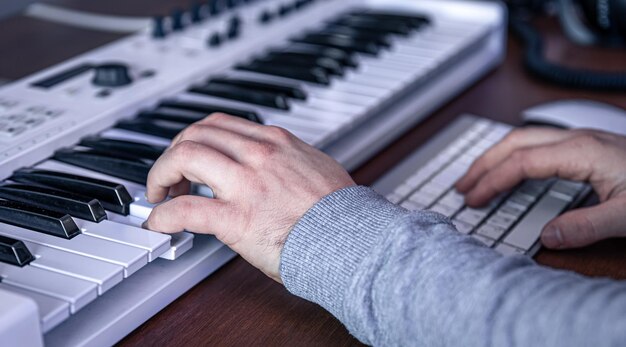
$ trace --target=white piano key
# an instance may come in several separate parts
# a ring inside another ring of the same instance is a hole
[[[124,278],[129,276],[147,264],[148,260],[148,256],[147,251],[141,249],[120,244],[86,235],[80,234],[69,240],[22,228],[6,224],[0,224],[0,235],[2,235],[43,245],[64,251],[120,265],[124,267]]]
[[[343,81],[348,82],[355,84],[363,84],[363,85],[376,87],[384,89],[388,89],[395,93],[397,91],[403,86],[394,79],[387,79],[381,76],[375,76],[357,73],[355,72],[348,72],[343,79]]]
[[[386,88],[361,84],[344,80],[337,80],[332,82],[332,89],[337,91],[346,92],[377,98],[381,100],[387,99],[393,92]]]
[[[372,107],[380,102],[382,98],[379,98],[341,91],[335,89],[331,87],[330,89],[314,88],[309,89],[309,94],[319,99],[337,101],[348,104],[363,105],[367,107]]]
[[[18,267],[6,264],[0,263],[0,275],[2,278],[2,282],[7,284],[53,297],[62,300],[67,301],[70,305],[70,309],[71,313],[75,313],[92,301],[97,298],[97,286],[95,283],[42,269],[31,266]]]
[[[98,294],[101,295],[122,281],[124,277],[123,268],[122,266],[76,254],[67,252],[46,246],[26,241],[22,241],[36,258],[30,265],[35,267],[40,268],[96,283],[98,286]]]
[[[6,284],[4,283],[0,283],[0,289],[4,290],[28,297],[34,300],[38,307],[41,326],[44,333],[52,329],[65,320],[70,317],[70,306],[68,302],[63,300],[57,299],[49,296]]]
[[[151,231],[138,227],[122,224],[107,220],[97,223],[76,219],[76,222],[83,234],[92,236],[138,248],[145,249],[148,253],[148,261],[151,262],[169,249],[171,236]]]
[[[183,232],[181,233],[171,234],[172,240],[170,249],[160,256],[162,258],[168,260],[175,260],[193,247],[193,243],[194,235],[188,232]]]
[[[354,115],[358,115],[362,114],[367,111],[367,107],[363,105],[356,105],[347,103],[343,103],[339,101],[333,100],[325,100],[317,97],[312,94],[307,101],[306,105],[310,108],[331,112],[339,114]],[[295,104],[291,107],[295,109],[294,111],[297,115],[297,104]]]

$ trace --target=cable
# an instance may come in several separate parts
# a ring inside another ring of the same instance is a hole
[[[142,17],[129,17],[105,15],[69,9],[47,4],[37,3],[29,5],[24,14],[27,16],[78,27],[89,29],[119,33],[133,33],[150,27],[150,19]]]
[[[584,69],[575,69],[566,67],[549,62],[544,56],[544,45],[543,40],[537,31],[526,22],[518,18],[512,17],[510,20],[510,27],[514,34],[518,36],[524,44],[526,48],[524,63],[527,70],[537,76],[565,87],[569,87],[581,89],[586,89],[610,91],[626,91],[626,73],[620,72],[602,72]]]

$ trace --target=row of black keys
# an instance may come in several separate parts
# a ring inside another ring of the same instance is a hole
[[[342,76],[345,69],[358,67],[357,53],[376,53],[366,46],[385,47],[388,35],[407,35],[429,23],[425,17],[367,12],[351,12],[330,23],[325,29],[302,38],[294,39],[295,44],[289,47],[269,51],[266,55],[247,64],[237,65],[237,69],[292,79],[300,81],[324,84],[329,83],[331,76]],[[226,107],[214,104],[167,101],[160,104],[157,109],[139,113],[136,119],[120,122],[117,127],[160,137],[172,138],[186,126],[212,113],[221,112],[244,118],[262,124],[262,117],[255,111],[250,109]],[[262,82],[233,78],[218,77],[210,79],[207,83],[189,88],[190,92],[286,111],[290,110],[290,102],[306,101],[307,97],[306,92],[298,86],[269,82]]]

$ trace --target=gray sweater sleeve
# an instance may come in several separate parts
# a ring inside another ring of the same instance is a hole
[[[626,346],[626,284],[606,279],[590,279],[573,273],[543,268],[524,256],[504,257],[468,237],[458,233],[446,218],[432,212],[411,212],[392,204],[367,187],[351,187],[336,192],[324,198],[304,215],[290,233],[281,256],[281,276],[286,287],[292,293],[322,306],[338,318],[362,342],[372,345],[473,346]]]

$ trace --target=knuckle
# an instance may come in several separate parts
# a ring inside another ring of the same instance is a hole
[[[252,155],[257,161],[264,162],[270,159],[274,156],[277,151],[276,146],[270,143],[264,142],[257,142],[250,146],[250,152]]]
[[[187,160],[192,158],[197,153],[198,147],[197,143],[189,140],[183,140],[176,145],[172,150],[172,155],[176,158],[183,160]]]
[[[510,132],[506,135],[502,142],[511,143],[515,143],[519,141],[521,139],[526,136],[528,130],[526,129],[520,128],[516,128]]]
[[[270,138],[278,143],[283,143],[291,141],[293,139],[293,135],[287,130],[283,128],[275,126],[268,126],[266,130]]]
[[[214,122],[222,122],[229,118],[230,116],[224,113],[220,112],[216,112],[209,114],[207,117],[207,121]]]
[[[590,131],[582,133],[574,138],[573,141],[574,146],[579,149],[584,149],[595,148],[603,146],[604,142],[600,135],[598,133]]]

